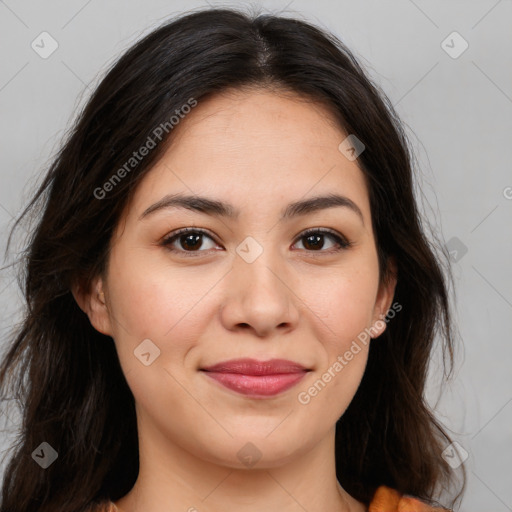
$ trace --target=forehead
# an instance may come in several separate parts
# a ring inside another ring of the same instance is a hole
[[[290,91],[280,90],[276,91],[259,88],[244,88],[227,90],[200,101],[197,107],[179,123],[173,137],[177,145],[184,142],[193,143],[193,139],[201,139],[204,144],[236,152],[238,145],[249,148],[263,144],[267,147],[271,146],[284,148],[289,145],[302,142],[312,145],[325,146],[337,141],[343,132],[330,110],[325,106],[309,98]]]
[[[230,90],[203,100],[174,127],[169,147],[151,171],[144,177],[134,196],[135,211],[140,214],[148,206],[148,202],[159,200],[163,195],[173,192],[214,196],[234,204],[242,211],[246,208],[261,212],[276,205],[291,202],[308,196],[337,192],[346,195],[358,204],[366,218],[370,215],[365,178],[356,161],[351,161],[337,148],[347,136],[328,109],[321,104],[295,94],[260,90]]]

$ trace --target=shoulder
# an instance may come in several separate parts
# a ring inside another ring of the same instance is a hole
[[[105,500],[107,501],[95,502],[91,503],[85,512],[118,512],[118,510],[114,503],[109,500]]]
[[[385,486],[380,486],[377,490],[369,506],[368,512],[452,512],[447,509],[432,506],[416,498],[402,495],[397,491]],[[103,501],[105,502],[91,504],[87,512],[119,512],[114,503],[110,501]]]
[[[434,507],[425,502],[413,497],[403,495],[395,490],[385,486],[380,486],[376,492],[369,507],[368,512],[451,512],[447,509]]]

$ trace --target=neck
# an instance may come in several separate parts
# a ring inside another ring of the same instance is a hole
[[[259,512],[263,509],[267,512],[323,512],[327,510],[343,512],[364,512],[366,508],[352,497],[341,487],[336,478],[334,452],[334,428],[319,443],[303,453],[291,455],[285,459],[270,461],[242,469],[209,461],[206,452],[198,453],[198,448],[187,449],[172,442],[148,422],[141,420],[139,426],[139,473],[136,483],[130,492],[115,503],[120,512],[167,512],[173,509],[191,512]]]

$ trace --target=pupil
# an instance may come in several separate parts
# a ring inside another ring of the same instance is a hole
[[[201,245],[197,243],[202,235],[198,234],[194,235],[195,234],[189,234],[181,236],[182,244],[186,249],[187,247],[193,249],[198,247],[193,247],[197,245]],[[189,243],[189,239],[190,240],[196,238],[195,243]],[[184,244],[183,240],[185,240]]]
[[[312,245],[316,248],[321,248],[323,247],[323,243],[320,243],[319,240],[323,235],[315,234],[317,235],[311,235],[307,236],[308,244],[311,245],[309,241],[309,240],[315,240],[316,238],[316,242],[314,241],[313,241]]]

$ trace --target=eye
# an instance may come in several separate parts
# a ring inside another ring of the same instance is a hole
[[[326,229],[313,228],[304,232],[300,235],[299,240],[306,239],[306,249],[309,252],[324,252],[331,253],[340,251],[348,248],[353,244],[332,230]],[[324,248],[324,243],[323,239],[326,237],[333,239],[337,247],[330,251],[320,250]]]
[[[170,234],[162,240],[162,245],[172,252],[181,254],[185,256],[195,256],[195,253],[208,251],[200,250],[203,244],[203,238],[205,237],[214,242],[213,238],[204,230],[197,228],[184,228]],[[334,231],[327,229],[312,228],[302,233],[298,240],[306,239],[305,250],[311,252],[334,253],[348,248],[353,244]],[[328,251],[323,249],[325,245],[323,239],[327,237],[334,241],[335,248]],[[176,248],[175,244],[181,245],[181,248]]]
[[[206,231],[196,228],[183,228],[169,235],[162,240],[162,245],[168,248],[172,252],[178,252],[188,256],[193,256],[193,254],[187,254],[185,253],[204,252],[197,249],[202,246],[202,237],[206,237],[213,241],[212,237],[208,235]],[[173,246],[177,242],[183,249],[177,249]]]

